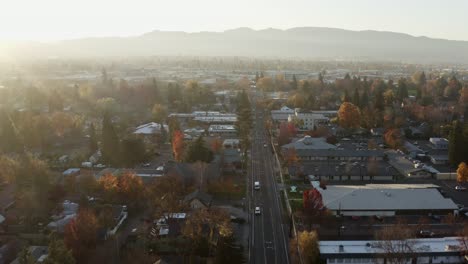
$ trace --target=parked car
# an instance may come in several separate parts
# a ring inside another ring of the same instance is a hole
[[[431,217],[433,220],[440,221],[441,219],[442,218],[438,215],[431,215]]]
[[[360,220],[360,216],[351,216],[352,221],[353,220],[357,220],[355,221]]]
[[[431,231],[427,230],[421,230],[418,232],[418,236],[421,237],[427,238],[429,237],[433,237],[434,235],[435,234]]]
[[[455,190],[460,191],[465,191],[466,189],[466,187],[460,185],[456,185],[458,186],[455,186]]]
[[[383,220],[383,217],[378,215],[374,215],[374,219],[380,222],[384,221]]]

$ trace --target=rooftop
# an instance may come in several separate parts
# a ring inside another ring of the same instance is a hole
[[[451,199],[443,197],[437,189],[435,185],[417,184],[369,184],[360,186],[352,185],[335,185],[327,186],[326,190],[318,189],[322,195],[324,206],[331,210],[416,210],[456,210],[458,207]]]
[[[293,142],[282,146],[282,148],[288,149],[293,148],[297,150],[302,149],[324,150],[334,149],[338,148],[335,145],[327,143],[325,138],[319,137],[321,138],[314,138],[310,136],[304,136],[306,137],[297,140]]]
[[[384,253],[383,249],[378,246],[378,241],[370,240],[363,240],[359,241],[319,241],[320,254],[338,254],[336,255],[345,254],[373,254]],[[460,242],[458,237],[444,237],[442,238],[430,238],[410,239],[414,244],[414,246],[416,253],[442,253],[453,252],[459,254],[460,250],[459,249]]]
[[[135,129],[134,134],[138,134],[149,135],[153,134],[158,133],[161,131],[161,124],[153,122],[149,122],[151,123],[144,124],[139,126]],[[168,126],[167,125],[163,125],[164,129],[167,130],[168,130]]]

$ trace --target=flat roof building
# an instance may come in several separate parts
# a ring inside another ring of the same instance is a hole
[[[380,241],[366,240],[358,241],[319,241],[320,258],[326,261],[327,264],[342,263],[376,263],[381,264],[390,262],[384,258],[390,258],[393,253],[384,250]],[[400,252],[394,252],[399,256],[403,256],[407,258],[407,262],[398,262],[401,263],[419,263],[423,264],[436,263],[464,263],[463,250],[460,246],[460,242],[458,237],[444,237],[442,238],[430,238],[410,239],[407,244],[411,245],[411,249],[405,249]],[[395,241],[395,250],[400,249],[403,242],[399,241]]]
[[[428,184],[369,184],[365,185],[335,185],[327,186],[326,189],[316,188],[322,194],[323,205],[334,214],[340,214],[350,216],[367,216],[378,215],[385,216],[406,215],[410,214],[415,215],[427,215],[430,213],[447,215],[449,213],[454,213],[458,208],[456,204],[449,198],[442,196],[436,185]]]

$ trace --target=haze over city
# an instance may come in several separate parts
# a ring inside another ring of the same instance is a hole
[[[0,264],[334,264],[338,263],[377,264],[468,264],[468,29],[466,19],[468,1],[404,0],[383,1],[367,0],[240,0],[236,1],[212,0],[80,0],[14,0],[0,3]]]
[[[305,0],[279,1],[257,0],[222,1],[210,0],[193,1],[187,0],[163,1],[138,0],[134,1],[89,0],[75,1],[46,0],[42,1],[27,0],[3,1],[0,19],[0,39],[47,41],[90,37],[117,36],[135,36],[155,30],[192,32],[209,31],[219,32],[240,27],[249,27],[255,29],[275,28],[284,29],[296,27],[325,27],[355,30],[373,30],[406,33],[411,35],[454,40],[468,40],[468,30],[465,19],[468,3],[462,0],[442,1],[433,0],[393,1],[381,1],[363,0],[351,1],[333,0],[329,1]]]

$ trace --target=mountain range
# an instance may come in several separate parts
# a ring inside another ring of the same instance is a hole
[[[255,30],[248,28],[239,28],[222,32],[204,32],[190,33],[175,31],[154,31],[139,36],[90,38],[67,40],[51,43],[22,42],[3,44],[10,55],[21,57],[83,57],[106,56],[233,56],[314,59],[373,60],[414,62],[419,63],[445,62],[458,63],[466,63],[468,59],[468,41],[460,41],[411,36],[407,34],[367,30],[363,31],[355,31],[331,28],[307,27],[301,27],[284,30],[270,28],[262,30]]]

